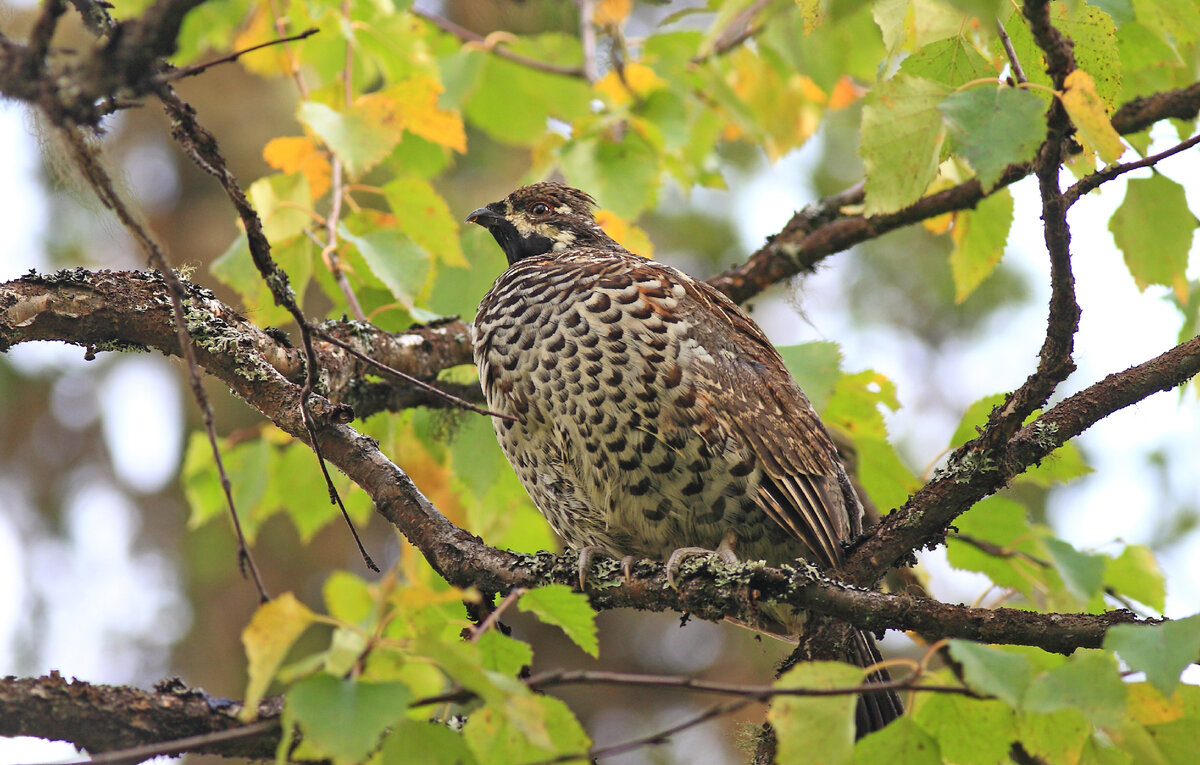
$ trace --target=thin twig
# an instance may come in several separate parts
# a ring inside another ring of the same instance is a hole
[[[297,87],[298,94],[302,100],[308,100],[308,89],[302,75],[298,57],[292,50],[290,45],[286,41],[283,45],[283,49],[291,76]],[[287,19],[280,11],[277,5],[278,0],[268,0],[276,33],[282,37],[287,33]]]
[[[712,719],[736,712],[755,701],[751,699],[740,699],[721,705],[715,705],[692,717],[677,724],[651,734],[633,739],[619,744],[602,747],[592,747],[586,753],[566,754],[536,763],[536,765],[550,765],[581,760],[595,760],[624,753],[648,746],[666,744],[670,737],[680,732],[700,725]]]
[[[234,527],[238,546],[237,554],[240,568],[244,576],[249,572],[263,603],[270,599],[246,540],[232,494],[231,482],[225,470],[216,436],[213,412],[201,379],[200,371],[187,323],[183,302],[187,297],[184,287],[170,266],[162,249],[131,211],[117,192],[95,149],[87,143],[79,128],[61,124],[60,129],[74,155],[75,162],[102,203],[111,210],[139,243],[153,266],[158,269],[168,287],[177,339],[187,368],[190,387],[200,410],[231,520]]]
[[[510,51],[500,43],[491,42],[486,38],[443,17],[412,7],[409,12],[425,20],[466,42],[479,45],[495,55],[539,71],[573,77],[587,78],[582,67],[564,67],[533,59]]]
[[[298,34],[279,38],[252,46],[207,62],[173,70],[160,75],[160,81],[165,82],[172,82],[202,73],[208,69],[221,64],[234,62],[244,55],[268,47],[304,39],[319,32],[318,28],[310,28]]]
[[[920,684],[919,680],[924,668],[919,664],[916,671],[903,679],[829,688],[802,688],[760,684],[739,684],[685,677],[583,670],[557,670],[540,673],[523,681],[530,689],[539,691],[554,687],[569,685],[612,685],[628,687],[671,689],[749,698],[761,702],[778,696],[801,697],[823,697],[899,691],[918,691],[975,696],[975,691],[960,685]],[[413,701],[410,706],[417,707],[449,703],[461,703],[475,698],[475,691],[461,687]]]
[[[754,23],[754,16],[764,9],[773,0],[758,0],[754,4],[737,14],[717,36],[711,49],[702,54],[692,58],[691,62],[695,64],[703,63],[713,58],[719,57],[740,46],[760,32],[766,25],[766,19],[760,20],[759,24]],[[783,8],[789,7],[783,4]]]
[[[1123,174],[1134,170],[1152,166],[1165,159],[1200,144],[1200,132],[1186,140],[1160,153],[1122,164],[1112,165],[1086,176],[1065,191],[1063,195],[1067,205],[1073,205],[1080,197],[1107,182]]]
[[[341,348],[354,357],[374,368],[394,376],[448,401],[464,409],[480,414],[516,422],[513,417],[481,408],[461,398],[442,390],[408,374],[375,359],[357,350],[350,344],[335,337],[318,326],[313,326],[310,330],[323,340]]]
[[[329,473],[308,401],[317,386],[319,370],[316,353],[312,341],[312,328],[297,304],[286,273],[275,262],[259,216],[228,167],[215,139],[196,119],[194,110],[180,99],[168,83],[159,86],[158,95],[172,121],[172,135],[193,161],[216,178],[237,211],[242,222],[253,262],[269,288],[276,303],[287,310],[299,328],[305,359],[305,380],[300,392],[299,407],[306,434],[317,459],[332,502],[338,506],[367,567],[376,573],[380,570],[367,552]]]
[[[1002,558],[1019,558],[1042,568],[1052,568],[1052,564],[1047,561],[1009,547],[1003,546],[969,535],[959,533],[948,537],[962,542],[992,556]]]
[[[340,265],[338,251],[338,228],[340,221],[344,190],[343,184],[344,166],[338,155],[326,145],[331,161],[331,203],[330,212],[326,219],[326,241],[323,245],[321,253],[322,260],[342,292],[353,316],[366,323],[368,319],[344,271]],[[346,42],[345,62],[341,77],[343,85],[345,106],[348,110],[352,104],[353,45],[349,38]],[[349,17],[350,12],[348,0],[344,0],[342,8],[343,15]]]
[[[483,634],[494,627],[505,610],[516,603],[526,591],[525,588],[519,588],[512,589],[496,608],[492,610],[484,620],[471,630],[470,642],[477,642]]]
[[[1017,83],[1027,83],[1028,81],[1012,43],[1010,38],[999,18],[995,18],[998,35],[1006,52],[1012,71],[1014,78]]]

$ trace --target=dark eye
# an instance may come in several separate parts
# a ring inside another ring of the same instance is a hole
[[[548,214],[550,211],[549,205],[543,202],[534,202],[529,209],[533,215],[540,216]]]

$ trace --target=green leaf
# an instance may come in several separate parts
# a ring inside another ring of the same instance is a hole
[[[974,169],[985,192],[990,191],[999,180],[1005,168],[1011,164],[1031,161],[1046,134],[1045,104],[1042,98],[1028,90],[1014,87],[985,85],[952,93],[939,106],[955,144]]]
[[[1056,538],[1046,538],[1043,542],[1054,564],[1069,592],[1085,603],[1101,592],[1106,561],[1105,556],[1081,552],[1068,543]]]
[[[979,436],[978,429],[985,425],[992,410],[1004,402],[1006,394],[996,393],[987,395],[971,404],[964,412],[959,424],[951,438],[948,448],[954,449]]]
[[[1069,10],[1065,4],[1054,5],[1052,15],[1058,16],[1054,23],[1061,33],[1073,40],[1076,66],[1092,76],[1097,94],[1110,111],[1115,105],[1117,96],[1121,89],[1122,72],[1115,27],[1112,17],[1100,8],[1081,3]],[[1195,16],[1195,6],[1189,10]]]
[[[1091,727],[1085,717],[1075,709],[1063,709],[1049,714],[1023,713],[1018,717],[1018,728],[1021,742],[1030,753],[1043,758],[1049,763],[1070,763],[1077,762],[1091,731]]]
[[[1016,716],[1012,708],[1003,702],[995,699],[976,699],[952,694],[931,693],[919,695],[921,700],[913,711],[914,718],[921,727],[937,740],[941,754],[947,761],[963,765],[992,765],[1005,760],[1016,734]]]
[[[595,620],[596,614],[585,595],[575,592],[568,585],[552,584],[530,590],[523,595],[519,602],[519,610],[533,612],[543,622],[560,627],[574,643],[591,656],[598,656],[598,641]]]
[[[850,762],[854,748],[856,696],[852,694],[825,696],[776,696],[768,712],[768,720],[774,728],[778,739],[777,765],[808,765],[813,762],[834,765]],[[863,680],[862,669],[838,662],[818,661],[797,664],[776,681],[776,687],[814,689],[858,686]]]
[[[327,578],[322,588],[323,601],[330,616],[350,624],[363,625],[375,611],[375,600],[370,591],[367,583],[361,578],[343,570],[335,570]]]
[[[528,644],[502,634],[495,629],[491,629],[480,635],[476,642],[478,646],[483,666],[489,670],[507,675],[516,676],[522,669],[531,665],[533,658],[532,648]]]
[[[1043,459],[1040,464],[1029,469],[1014,480],[1018,482],[1028,483],[1043,488],[1048,488],[1056,484],[1065,483],[1093,472],[1092,468],[1087,464],[1081,451],[1075,442],[1067,442]]]
[[[587,116],[592,93],[587,84],[579,78],[542,72],[490,54],[483,64],[475,86],[465,105],[465,116],[478,127],[495,139],[504,143],[529,146],[535,144],[548,130],[548,119],[552,117],[569,122]],[[532,37],[522,37],[506,45],[512,52],[549,63],[567,66],[579,65],[582,61],[582,51],[578,39],[563,34],[553,33]]]
[[[248,191],[248,197],[260,216],[264,234],[273,245],[300,234],[312,221],[310,188],[306,176],[300,172],[288,174],[274,174],[259,179],[252,183]]]
[[[901,74],[926,79],[956,88],[968,82],[985,78],[998,76],[998,72],[988,60],[984,58],[973,44],[962,36],[958,35],[926,45],[904,60],[899,70]]]
[[[431,267],[429,254],[405,234],[393,229],[378,230],[359,236],[352,235],[344,225],[339,229],[343,237],[354,244],[374,275],[385,284],[395,298],[407,309],[412,309],[415,297],[425,286]]]
[[[997,586],[1013,589],[1031,598],[1038,590],[1045,589],[1048,571],[1032,561],[1016,554],[1035,555],[1042,552],[1026,516],[1026,509],[1021,505],[1005,497],[993,496],[983,500],[954,522],[960,535],[988,542],[1015,554],[1010,557],[999,556],[953,536],[947,540],[947,560],[955,568],[986,574]]]
[[[883,375],[873,370],[866,370],[858,373],[841,375],[822,414],[826,422],[851,434],[856,440],[863,436],[886,439],[887,431],[881,406],[896,411],[899,407],[895,384]]]
[[[451,466],[457,478],[477,497],[482,498],[502,475],[512,472],[507,459],[497,443],[491,422],[487,418],[472,417],[456,425],[450,437]],[[472,380],[478,379],[472,371]]]
[[[426,251],[447,265],[464,267],[468,265],[460,245],[458,225],[447,204],[429,182],[415,177],[400,177],[384,186],[384,194],[400,228]]]
[[[437,722],[406,719],[394,724],[382,744],[379,761],[388,765],[476,765],[477,761],[468,748],[462,735]]]
[[[1047,713],[1065,709],[1074,709],[1082,713],[1096,726],[1118,726],[1124,717],[1127,692],[1112,654],[1098,651],[1077,651],[1066,663],[1035,678],[1029,686],[1024,699],[1023,708],[1028,711]]]
[[[858,436],[854,440],[858,463],[858,477],[865,490],[881,512],[901,506],[922,484],[904,463],[895,449],[885,437]]]
[[[242,632],[242,639],[248,662],[247,672],[248,680],[243,709],[240,716],[243,721],[253,720],[257,716],[259,703],[265,694],[280,665],[295,642],[314,620],[314,614],[289,591],[260,606]]]
[[[1161,613],[1165,607],[1165,578],[1152,551],[1147,547],[1140,545],[1127,545],[1120,555],[1113,559],[1109,560],[1105,571],[1104,584],[1118,593],[1136,600]]]
[[[1086,738],[1079,765],[1131,765],[1133,758],[1131,754],[1111,744],[1102,742],[1097,737],[1093,736]]]
[[[375,750],[384,731],[404,716],[412,694],[405,684],[396,682],[376,683],[341,679],[322,673],[305,679],[292,686],[286,696],[285,717],[289,720],[298,723],[306,743],[320,753],[332,758],[337,762],[360,763]]]
[[[1020,706],[1033,675],[1033,669],[1028,658],[1020,654],[985,645],[957,639],[950,641],[949,649],[952,656],[962,667],[966,684],[975,691],[998,698],[1014,708]]]
[[[1185,274],[1197,219],[1189,209],[1183,186],[1156,172],[1150,178],[1132,179],[1128,183],[1124,200],[1110,219],[1109,228],[1139,289],[1144,291],[1151,283],[1175,287],[1186,283]]]
[[[360,177],[386,157],[401,138],[403,128],[401,124],[376,110],[351,107],[345,111],[339,112],[322,103],[307,101],[299,104],[297,111],[297,119],[312,129],[345,165],[350,175],[355,178]]]
[[[963,211],[955,216],[951,234],[955,247],[950,256],[951,271],[955,284],[955,303],[962,303],[994,270],[1003,256],[1013,218],[1013,201],[1008,189],[1003,189],[980,201],[975,210]]]
[[[343,677],[349,674],[355,668],[368,652],[367,636],[362,631],[343,627],[339,627],[334,630],[328,650],[324,654],[324,660],[322,664],[325,673],[335,677]]]
[[[943,761],[938,742],[911,717],[906,715],[899,718],[881,730],[870,734],[857,742],[854,751],[854,762],[863,765],[875,765],[879,763],[887,763],[897,765],[940,765]]]
[[[865,213],[871,215],[894,212],[918,200],[935,177],[944,136],[941,115],[938,106],[950,90],[945,85],[920,78],[901,75],[876,87],[863,106],[860,152],[866,171],[866,192]]]
[[[259,326],[281,326],[292,321],[291,312],[275,303],[274,295],[253,262],[244,233],[236,239],[229,249],[210,264],[209,268],[215,277],[235,290],[240,296],[248,313]],[[299,236],[272,246],[272,255],[276,263],[288,276],[298,303],[313,273],[313,244],[307,237]]]
[[[1115,651],[1132,670],[1145,672],[1147,681],[1167,697],[1178,687],[1180,673],[1200,655],[1200,614],[1183,619],[1168,621],[1154,625],[1116,625],[1106,633],[1103,645],[1105,649]]]
[[[183,467],[184,488],[191,510],[188,524],[193,530],[217,516],[228,515],[228,506],[213,459],[211,447],[204,433],[196,432],[190,436]],[[233,447],[223,446],[221,450],[222,462],[230,482],[235,507],[245,521],[264,494],[268,484],[267,466],[271,456],[269,445],[261,439],[252,439]],[[244,529],[249,540],[253,540],[257,525],[245,524]]]
[[[587,189],[602,208],[611,210],[622,218],[633,219],[655,202],[660,181],[659,162],[654,150],[635,132],[627,131],[618,142],[607,136],[582,138],[569,141],[561,151],[560,162],[563,173],[569,183],[579,188]]]
[[[1163,36],[1178,43],[1186,43],[1200,38],[1200,20],[1195,12],[1195,6],[1193,0],[1133,0],[1133,6],[1138,20],[1157,31]]]
[[[503,708],[490,704],[476,710],[469,716],[463,731],[464,737],[480,765],[522,765],[526,763],[541,762],[563,755],[578,754],[580,759],[569,761],[581,765],[588,761],[586,754],[591,743],[589,738],[569,708],[559,699],[543,695],[529,697],[523,709]],[[532,737],[517,725],[523,712],[527,721],[536,720],[544,732],[544,736]]]
[[[818,412],[823,410],[841,376],[842,352],[836,343],[824,341],[815,341],[803,344],[777,348],[787,368]]]

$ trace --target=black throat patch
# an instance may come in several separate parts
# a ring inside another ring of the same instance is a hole
[[[535,233],[522,237],[515,226],[507,220],[500,219],[490,224],[488,229],[503,250],[510,266],[526,258],[544,255],[551,252],[554,242],[549,238]]]

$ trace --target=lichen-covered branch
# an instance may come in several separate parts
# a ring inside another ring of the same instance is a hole
[[[595,607],[685,611],[713,621],[729,616],[750,621],[763,602],[782,602],[832,616],[866,629],[906,629],[934,635],[1033,645],[1056,651],[1098,646],[1108,625],[1137,620],[1127,612],[1093,615],[1042,614],[1014,609],[979,609],[869,591],[827,579],[810,568],[771,569],[754,562],[728,567],[701,559],[684,564],[681,589],[668,587],[661,565],[645,561],[635,564],[630,581],[625,583],[617,561],[598,561],[588,591]],[[375,443],[348,426],[350,407],[313,396],[312,406],[325,455],[372,497],[379,512],[418,547],[436,571],[452,584],[498,593],[555,582],[573,584],[578,576],[575,553],[524,555],[496,549],[449,522]],[[859,571],[886,566],[927,540],[910,532],[949,507],[985,496],[1107,414],[1181,382],[1200,370],[1200,338],[1140,366],[1108,378],[1066,400],[1014,435],[1005,462],[995,465],[952,464],[951,471],[922,490],[864,541],[850,563]],[[153,348],[173,355],[177,350],[164,284],[154,274],[76,271],[45,277],[34,275],[0,285],[0,348],[32,340],[56,340],[103,349]],[[200,364],[283,430],[304,441],[308,434],[296,404],[302,388],[285,374],[290,351],[197,286],[192,288],[188,321]]]

